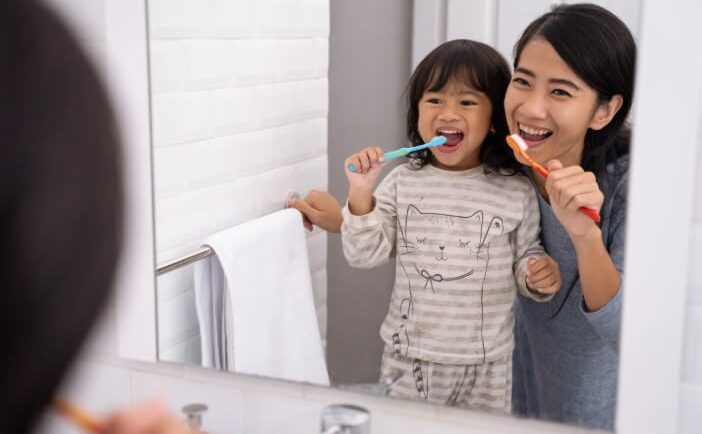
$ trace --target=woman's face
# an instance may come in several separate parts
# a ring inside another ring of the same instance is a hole
[[[566,166],[581,163],[585,134],[589,128],[603,128],[598,121],[601,115],[597,102],[597,93],[576,75],[544,38],[536,37],[529,41],[524,48],[514,72],[505,97],[505,109],[509,130],[513,133],[518,133],[526,142],[529,147],[528,153],[536,161],[543,164],[552,159],[559,159]]]

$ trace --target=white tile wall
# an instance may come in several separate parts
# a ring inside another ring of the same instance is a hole
[[[150,0],[149,9],[153,123],[157,261],[161,262],[193,251],[209,235],[247,220],[281,209],[288,194],[295,191],[304,196],[312,188],[327,189],[327,145],[329,0],[242,0],[235,2],[224,0]],[[199,351],[193,351],[199,340],[193,297],[192,267],[158,278],[159,348],[161,357],[168,360],[194,363],[199,360]],[[310,238],[309,249],[314,260],[312,270],[320,326],[326,326],[326,236],[315,232]]]

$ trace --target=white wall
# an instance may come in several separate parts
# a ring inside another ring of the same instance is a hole
[[[689,271],[687,300],[685,316],[685,336],[684,340],[681,391],[680,432],[686,434],[699,433],[702,426],[702,379],[702,118],[697,127],[698,135],[695,189],[693,205],[693,212],[688,267]]]
[[[150,0],[148,4],[153,127],[156,239],[158,263],[194,252],[208,235],[262,215],[282,209],[287,194],[294,191],[303,196],[311,189],[327,189],[327,145],[329,0],[241,0],[234,2],[226,0]],[[187,266],[157,278],[159,355],[161,360],[199,363],[200,345],[193,290],[193,266]],[[326,232],[315,230],[308,238],[311,270],[320,327],[324,339],[326,325]]]

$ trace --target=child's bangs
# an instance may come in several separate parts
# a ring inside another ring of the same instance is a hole
[[[441,90],[449,81],[454,80],[465,85],[482,92],[486,92],[485,80],[472,65],[459,61],[461,59],[447,59],[447,63],[440,67],[437,66],[429,75],[425,91],[429,91],[433,92]]]

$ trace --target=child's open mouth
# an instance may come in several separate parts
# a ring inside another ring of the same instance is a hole
[[[445,144],[436,148],[435,149],[439,152],[454,152],[459,146],[463,139],[464,135],[462,131],[456,129],[450,128],[440,128],[436,131],[435,135],[444,136],[447,140]]]

